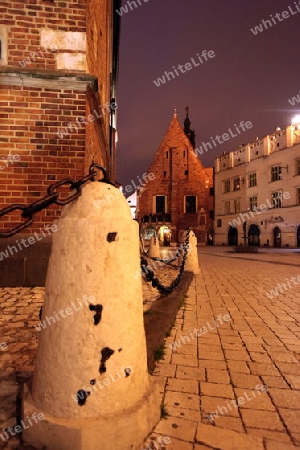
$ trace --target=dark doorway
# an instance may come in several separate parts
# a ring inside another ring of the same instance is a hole
[[[275,227],[273,230],[273,244],[275,248],[280,248],[281,246],[281,231],[279,227]]]
[[[259,246],[260,244],[260,231],[258,226],[253,224],[251,225],[250,225],[248,233],[248,245],[253,246]]]
[[[297,230],[297,247],[300,247],[300,225]]]
[[[236,227],[233,227],[231,225],[228,231],[228,245],[238,245],[238,231]]]
[[[213,237],[213,232],[212,230],[208,230],[207,235],[207,245],[212,245],[214,244]]]

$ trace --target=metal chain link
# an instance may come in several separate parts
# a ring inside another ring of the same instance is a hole
[[[21,223],[9,231],[5,232],[0,232],[0,238],[6,238],[14,235],[20,231],[28,227],[33,223],[34,215],[53,204],[60,205],[65,205],[77,199],[82,193],[82,186],[90,181],[95,181],[95,178],[98,174],[99,169],[102,172],[103,178],[98,181],[114,185],[108,178],[106,170],[98,164],[92,163],[89,168],[89,174],[76,181],[75,181],[70,178],[59,181],[50,185],[47,189],[47,195],[39,200],[27,206],[26,205],[14,204],[0,210],[0,218],[3,217],[11,212],[19,210],[22,211],[21,218],[26,219],[26,222]],[[70,194],[67,198],[60,199],[58,189],[63,186],[68,186],[71,192],[75,190],[75,192]]]
[[[143,252],[143,255],[150,259],[155,260],[153,261],[161,262],[168,265],[177,260],[180,256],[180,252],[181,251],[177,250],[175,255],[176,256],[171,259],[167,260],[159,258],[153,257],[148,256],[148,252]]]
[[[160,283],[158,279],[154,277],[154,272],[148,268],[148,263],[145,258],[141,257],[141,267],[142,271],[145,275],[146,282],[151,282],[153,287],[157,289],[161,294],[166,295],[170,294],[176,289],[179,284],[181,280],[182,274],[184,272],[185,262],[186,264],[187,253],[189,246],[189,241],[190,229],[188,229],[185,241],[182,246],[183,250],[183,257],[180,266],[179,273],[175,279],[171,283],[169,286],[165,286]]]

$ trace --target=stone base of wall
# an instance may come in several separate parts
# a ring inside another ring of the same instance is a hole
[[[36,243],[27,247],[21,246],[22,238],[27,241],[29,236],[23,236],[18,234],[18,238],[13,237],[0,240],[0,268],[1,274],[0,283],[0,287],[20,287],[45,286],[45,282],[49,258],[51,251],[51,237],[47,237]]]

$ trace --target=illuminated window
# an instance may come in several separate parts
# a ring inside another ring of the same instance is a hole
[[[233,179],[233,191],[237,191],[240,190],[241,186],[241,182],[240,177],[237,177]]]

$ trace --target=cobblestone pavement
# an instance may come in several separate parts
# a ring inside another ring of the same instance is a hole
[[[199,258],[203,272],[196,275],[189,289],[184,308],[179,311],[170,337],[166,339],[165,358],[158,363],[154,373],[161,387],[164,408],[169,415],[160,421],[144,448],[165,448],[169,450],[199,450],[210,449],[233,450],[287,450],[300,447],[300,347],[299,343],[300,295],[300,251],[264,250],[257,254],[233,254],[228,248],[214,247],[199,248]],[[275,288],[278,283],[285,283],[287,287],[282,286],[278,296],[269,297],[265,294]],[[164,447],[160,447],[163,437],[169,438]],[[292,277],[299,277],[299,286],[292,282]],[[152,438],[157,442],[147,447]]]

